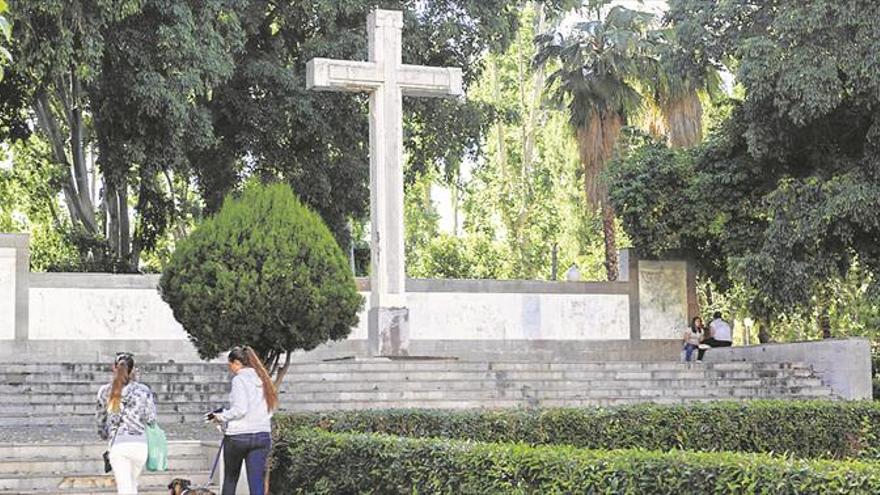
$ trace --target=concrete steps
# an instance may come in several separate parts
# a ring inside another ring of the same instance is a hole
[[[299,363],[292,366],[281,392],[281,411],[402,407],[463,408],[485,407],[614,405],[640,402],[677,403],[702,400],[726,399],[830,397],[830,391],[805,367],[796,363],[720,363],[712,365],[613,362],[607,363],[469,362],[447,361],[342,361],[318,363]],[[60,419],[67,425],[85,430],[92,426],[95,392],[109,376],[109,366],[96,363],[47,364],[0,364],[0,429],[53,424]],[[163,424],[199,424],[203,412],[225,403],[229,386],[224,364],[160,363],[143,365],[140,369],[141,380],[151,386],[157,395],[160,418]]]
[[[527,361],[476,362],[449,360],[399,361],[395,360],[334,361],[293,363],[280,392],[281,411],[308,411],[379,408],[477,408],[610,406],[646,402],[666,404],[723,400],[834,398],[830,389],[803,363],[769,363],[587,362],[549,362]],[[105,363],[4,363],[0,363],[0,443],[4,444],[0,461],[0,495],[114,493],[112,478],[101,474],[104,443],[75,439],[96,438],[94,418],[96,391],[110,380],[110,367]],[[203,413],[226,403],[230,384],[225,363],[148,363],[139,365],[139,378],[156,393],[160,424],[169,432],[170,472],[144,474],[140,493],[152,494],[167,493],[166,484],[177,476],[204,483],[216,448],[216,432],[202,421]],[[179,441],[188,438],[200,438],[196,441]]]
[[[830,389],[803,363],[757,363],[735,362],[707,364],[668,362],[547,362],[523,361],[477,362],[450,360],[344,360],[328,362],[292,363],[281,390],[281,411],[409,407],[428,408],[460,408],[543,406],[605,406],[640,402],[677,403],[725,399],[744,400],[760,398],[833,398]],[[110,379],[110,366],[104,363],[0,363],[0,440],[4,430],[59,423],[79,430],[93,429],[96,391]],[[226,403],[230,380],[224,363],[148,363],[139,365],[139,379],[150,386],[156,394],[161,424],[202,424],[202,413]]]
[[[0,461],[0,495],[61,493],[66,494],[102,493],[116,493],[112,475],[103,474],[102,454],[107,445],[102,442],[83,443],[56,443],[10,444],[3,447],[4,456]],[[181,477],[190,479],[197,483],[205,483],[209,475],[210,465],[216,452],[216,445],[199,441],[169,441],[169,471],[156,473],[144,472],[141,478],[139,493],[168,494],[167,485],[173,478]]]

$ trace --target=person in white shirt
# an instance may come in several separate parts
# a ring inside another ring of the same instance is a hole
[[[246,465],[250,495],[264,495],[264,483],[267,461],[271,448],[271,424],[272,412],[278,407],[278,397],[276,389],[263,364],[253,349],[249,347],[235,347],[228,355],[229,370],[234,374],[230,396],[230,406],[218,412],[208,414],[206,418],[221,424],[224,430],[223,452],[225,471],[222,495],[234,495],[242,464]]]
[[[709,337],[702,342],[709,347],[730,347],[732,344],[732,329],[729,323],[722,319],[722,314],[719,312],[715,312],[709,326]],[[706,349],[701,348],[698,353],[698,361],[702,361]]]

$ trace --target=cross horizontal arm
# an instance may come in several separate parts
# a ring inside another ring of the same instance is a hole
[[[456,97],[463,95],[462,78],[462,70],[457,68],[429,67],[403,64],[400,68],[399,84],[403,93],[408,96],[437,97]]]
[[[357,92],[372,91],[383,83],[383,77],[377,64],[373,62],[363,62],[316,58],[309,61],[306,66],[307,88],[316,90]]]

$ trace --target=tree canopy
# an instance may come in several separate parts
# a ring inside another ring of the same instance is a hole
[[[184,328],[202,358],[211,359],[237,345],[250,345],[273,371],[279,370],[282,378],[292,351],[313,349],[324,342],[345,338],[356,324],[363,299],[358,293],[347,260],[319,216],[301,203],[285,183],[268,186],[252,185],[243,192],[240,198],[227,198],[220,212],[201,223],[188,238],[180,242],[163,274],[159,285],[162,296]],[[283,366],[278,367],[281,356],[286,356]]]
[[[107,258],[96,268],[129,271],[138,269],[144,251],[154,250],[171,236],[178,238],[204,210],[210,214],[248,177],[288,182],[304,202],[320,213],[340,241],[347,242],[349,220],[366,216],[368,167],[366,97],[322,94],[305,90],[305,61],[320,56],[363,60],[366,54],[365,18],[376,2],[272,2],[265,0],[158,1],[12,1],[14,60],[1,87],[0,130],[5,139],[24,139],[31,130],[50,145],[52,161],[65,172],[56,186],[63,194],[72,238],[78,240],[83,259]],[[405,10],[404,60],[409,63],[463,67],[466,86],[478,77],[484,52],[506,48],[518,29],[516,5],[504,1],[447,0],[434,2],[401,1],[381,2],[379,7]],[[406,148],[414,171],[456,168],[464,155],[475,150],[492,109],[468,100],[405,100]],[[565,2],[547,2],[551,9]]]
[[[868,0],[799,2],[792,0],[715,2],[671,0],[669,16],[674,23],[679,42],[690,55],[692,63],[731,68],[745,97],[731,101],[728,114],[701,148],[688,151],[673,151],[658,143],[637,140],[611,174],[612,199],[636,245],[648,254],[661,255],[675,251],[692,256],[712,279],[723,283],[734,278],[745,284],[751,310],[763,318],[816,305],[822,306],[830,287],[856,269],[876,274],[880,263],[880,170],[878,105],[880,101],[880,40],[875,21],[880,12],[880,5]],[[878,279],[867,277],[876,292]]]

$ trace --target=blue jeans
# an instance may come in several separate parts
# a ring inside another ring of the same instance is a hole
[[[698,346],[693,344],[685,344],[684,347],[685,353],[685,357],[687,362],[691,362],[692,360],[693,351],[698,348]]]
[[[242,461],[246,465],[248,484],[251,495],[264,495],[264,479],[267,462],[271,447],[271,435],[267,432],[249,434],[231,435],[225,436],[223,453],[225,472],[222,495],[235,495],[237,485],[241,471]]]

